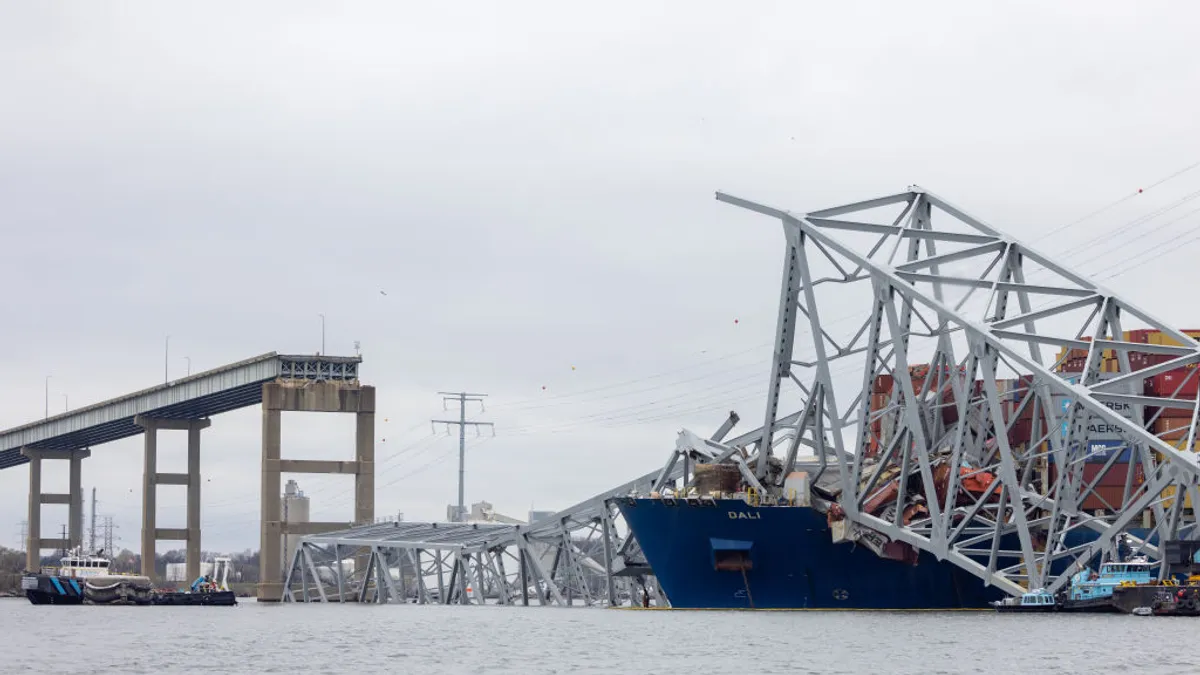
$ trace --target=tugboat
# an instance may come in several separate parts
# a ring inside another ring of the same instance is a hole
[[[1118,588],[1149,585],[1157,583],[1157,562],[1152,562],[1143,556],[1136,556],[1125,562],[1110,562],[1101,564],[1099,574],[1086,569],[1077,573],[1072,577],[1069,590],[1059,611],[1074,612],[1107,613],[1118,613],[1122,611],[1113,600],[1114,590]]]
[[[109,571],[110,560],[102,555],[103,550],[93,553],[83,553],[80,548],[75,548],[62,557],[58,567],[42,567],[37,573],[27,572],[22,578],[21,587],[32,604],[147,604],[150,581],[147,577],[132,575],[115,575]]]
[[[1056,597],[1042,589],[992,603],[999,612],[1037,612],[1124,613],[1142,616],[1200,616],[1200,541],[1168,541],[1165,547],[1165,559],[1161,562],[1148,560],[1144,555],[1133,556],[1127,561],[1102,563],[1097,573],[1085,568],[1071,578],[1069,588]],[[1167,565],[1167,573],[1159,580],[1159,565]]]
[[[1167,566],[1167,573],[1161,582],[1155,580],[1148,584],[1125,584],[1113,589],[1113,604],[1122,612],[1141,615],[1168,616],[1200,616],[1200,542],[1183,540],[1166,542],[1164,562]]]
[[[74,549],[62,558],[58,567],[43,567],[36,573],[26,573],[22,578],[21,586],[31,604],[148,605],[204,605],[231,606],[237,604],[234,592],[229,589],[227,580],[231,562],[229,558],[218,558],[215,562],[216,582],[208,577],[199,577],[187,592],[174,589],[155,590],[149,577],[144,576],[112,573],[109,568],[110,560],[99,553],[86,555],[79,549]]]

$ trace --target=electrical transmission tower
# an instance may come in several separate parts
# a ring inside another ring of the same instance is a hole
[[[28,538],[29,534],[28,527],[28,521],[23,519],[20,523],[20,551],[23,552],[28,548]]]
[[[114,532],[115,526],[113,522],[113,517],[105,515],[103,525],[104,549],[107,553],[109,558],[114,557]]]
[[[467,422],[466,417],[466,402],[471,401],[481,402],[481,413],[483,409],[483,400],[488,394],[471,394],[464,392],[457,393],[445,392],[438,392],[443,398],[443,405],[449,401],[458,401],[460,409],[460,416],[458,420],[444,420],[434,419],[430,421],[434,424],[447,424],[447,432],[450,425],[459,425],[459,469],[457,509],[455,515],[454,522],[460,522],[465,521],[464,491],[465,457],[465,427],[470,426],[475,426],[478,434],[478,427],[484,426],[491,427],[494,435],[494,425],[489,422]]]

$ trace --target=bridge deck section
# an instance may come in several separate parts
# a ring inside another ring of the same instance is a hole
[[[69,450],[91,447],[143,433],[144,429],[133,422],[136,415],[181,420],[199,419],[262,403],[262,384],[277,380],[326,380],[357,381],[361,357],[344,357],[313,355],[286,355],[271,352],[210,370],[0,432],[0,470],[14,467],[30,461],[20,453],[22,447],[56,450]]]

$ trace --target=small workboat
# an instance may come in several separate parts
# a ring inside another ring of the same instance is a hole
[[[999,612],[1056,612],[1060,608],[1055,596],[1043,589],[1039,589],[1023,594],[1019,598],[1013,597],[991,603]]]

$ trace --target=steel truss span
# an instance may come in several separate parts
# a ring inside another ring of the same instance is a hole
[[[744,447],[756,451],[739,468],[767,492],[778,490],[796,465],[801,446],[817,466],[813,494],[848,541],[883,540],[933,553],[1013,595],[1035,587],[1057,592],[1081,567],[1127,543],[1156,560],[1157,542],[1195,536],[1198,487],[1196,383],[1149,395],[1142,381],[1170,371],[1197,378],[1200,343],[1109,290],[915,185],[903,193],[808,213],[793,213],[718,192],[716,199],[780,221],[785,236],[784,263],[772,371],[763,426]],[[1131,328],[1158,330],[1163,344],[1139,343]],[[707,444],[715,460],[732,456],[735,444]],[[1175,419],[1170,432],[1153,433],[1160,417]],[[800,411],[781,418],[780,409]]]
[[[656,606],[667,604],[612,500],[615,496],[648,489],[657,471],[527,526],[492,523],[421,523],[393,521],[304,537],[288,565],[283,598],[284,602],[370,602],[378,603],[612,606],[639,602],[644,592]]]

